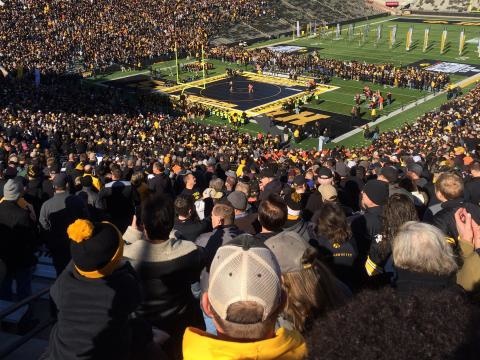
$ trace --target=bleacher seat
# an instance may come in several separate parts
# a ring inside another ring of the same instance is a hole
[[[471,0],[417,0],[413,1],[410,7],[411,10],[430,12],[458,13],[467,13],[471,4]]]

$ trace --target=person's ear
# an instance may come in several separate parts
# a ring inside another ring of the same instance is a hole
[[[204,312],[208,317],[213,318],[213,312],[208,298],[208,294],[209,293],[205,292],[202,295],[201,302],[202,308]]]

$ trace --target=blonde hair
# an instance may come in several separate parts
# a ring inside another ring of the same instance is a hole
[[[447,200],[451,200],[459,198],[463,196],[464,188],[463,180],[457,175],[452,173],[442,173],[438,178],[435,184],[435,190],[441,193]]]
[[[239,191],[243,193],[247,196],[247,199],[250,195],[250,185],[246,183],[242,182],[238,182],[235,188],[235,191]]]
[[[219,217],[224,220],[224,225],[232,225],[234,222],[234,218],[235,216],[233,207],[230,206],[222,203],[218,203],[213,207],[212,214],[215,216]]]
[[[415,221],[409,221],[402,226],[392,243],[392,250],[395,266],[400,268],[417,272],[429,273],[437,275],[449,275],[458,270],[458,266],[452,249],[446,240],[445,236],[442,231],[432,225]]]

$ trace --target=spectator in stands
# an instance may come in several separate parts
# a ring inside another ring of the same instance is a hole
[[[141,203],[147,199],[151,194],[151,192],[145,180],[145,175],[142,171],[137,171],[132,174],[130,181],[133,188],[133,195],[135,207],[135,211],[137,214],[137,209],[141,207]]]
[[[275,178],[274,171],[270,168],[267,167],[261,171],[259,175],[260,185],[260,191],[261,191],[259,199],[264,201],[271,194],[280,194],[282,189],[282,185],[280,181]]]
[[[480,205],[480,162],[474,161],[469,167],[471,178],[468,182],[465,183],[465,196],[466,200],[476,205]]]
[[[362,206],[365,210],[364,214],[353,218],[352,221],[351,226],[354,237],[356,240],[359,253],[359,260],[362,262],[366,261],[367,255],[371,245],[381,233],[382,229],[381,216],[383,207],[387,202],[389,195],[389,191],[388,184],[379,180],[369,180],[363,189],[361,198]]]
[[[311,240],[311,244],[317,248],[322,261],[329,266],[335,276],[343,282],[353,289],[355,285],[355,278],[358,271],[355,267],[357,256],[357,246],[345,214],[342,208],[336,204],[332,203],[325,203],[318,211],[316,215],[316,234],[315,238]]]
[[[141,222],[143,227],[143,231],[132,221],[132,228],[126,240],[132,244],[126,246],[124,254],[125,258],[130,261],[138,273],[144,294],[144,298],[136,313],[154,326],[168,333],[171,337],[169,342],[165,344],[165,349],[172,358],[181,358],[181,339],[186,326],[192,326],[203,329],[204,323],[198,301],[194,299],[191,289],[191,284],[199,281],[200,271],[205,267],[205,260],[202,252],[194,243],[170,237],[174,222],[173,202],[166,194],[147,199],[142,206]]]
[[[111,171],[112,177],[112,181],[106,184],[104,188],[100,192],[99,196],[104,205],[106,212],[109,216],[112,223],[117,226],[122,233],[126,230],[135,212],[133,193],[133,190],[130,181],[126,181],[122,180],[122,170],[116,166]]]
[[[454,213],[460,208],[465,208],[472,216],[477,223],[480,223],[480,207],[476,205],[464,201],[464,186],[463,181],[458,175],[449,173],[442,173],[435,182],[435,190],[437,198],[441,201],[441,210],[433,216],[432,224],[434,225],[444,232],[449,239],[449,242],[454,245],[458,239],[458,234],[455,222]]]
[[[248,205],[247,196],[243,192],[239,191],[234,191],[227,196],[227,199],[234,208],[235,217],[234,222],[237,227],[244,232],[254,235],[261,231],[257,213],[247,213],[246,209]]]
[[[86,166],[85,164],[84,170],[83,177],[90,177],[92,180],[92,185],[96,192],[99,192],[101,189],[102,185],[98,177],[97,177],[93,175],[93,171],[94,169],[92,165],[88,164]]]
[[[165,167],[161,164],[159,162],[155,162],[152,167],[153,177],[149,179],[148,184],[150,190],[153,194],[160,195],[162,194],[173,195],[173,191],[171,182],[169,178],[165,173]]]
[[[399,175],[399,171],[393,166],[386,166],[381,168],[376,179],[387,182],[389,185],[389,195],[391,196],[394,194],[402,194],[406,196],[413,202],[415,201],[413,196],[410,192],[403,188],[398,185]]]
[[[24,199],[30,204],[32,205],[35,212],[36,219],[38,219],[40,212],[41,207],[44,202],[49,199],[52,191],[49,187],[50,184],[45,180],[41,167],[38,165],[29,165],[27,169],[26,178],[28,179],[25,191],[23,195]]]
[[[282,231],[282,229],[286,222],[288,214],[287,207],[283,199],[278,194],[271,194],[259,204],[258,219],[262,229],[255,237],[260,240],[263,241],[277,234]]]
[[[43,232],[42,236],[52,256],[53,263],[58,277],[70,261],[71,257],[70,252],[70,242],[67,233],[67,227],[77,219],[84,219],[88,218],[88,210],[80,197],[69,193],[68,180],[66,173],[60,173],[55,176],[53,183],[55,191],[54,196],[42,205],[40,213],[39,222],[42,228]]]
[[[37,234],[35,230],[35,225],[31,218],[28,210],[20,206],[18,202],[23,192],[23,185],[20,179],[10,179],[5,183],[3,191],[4,195],[0,202],[0,231],[2,239],[0,241],[0,258],[5,266],[6,270],[5,276],[0,285],[0,299],[9,301],[13,300],[12,284],[15,280],[17,300],[22,300],[32,294],[31,281],[33,270],[37,260],[34,254],[37,248]]]
[[[197,220],[196,215],[195,208],[192,196],[183,194],[176,197],[174,204],[176,217],[175,219],[174,230],[179,233],[177,237],[191,241],[195,241],[201,234],[211,230],[210,219],[206,218],[202,220]]]
[[[200,235],[195,242],[196,244],[204,249],[206,267],[202,271],[199,293],[207,291],[210,266],[218,248],[230,242],[236,237],[244,233],[234,223],[234,210],[229,204],[219,203],[213,209],[211,218],[213,231]],[[207,331],[214,334],[217,332],[211,319],[203,313]],[[195,293],[195,287],[192,287]]]
[[[378,291],[365,291],[359,294],[347,305],[322,317],[316,319],[306,338],[309,352],[309,359],[320,360],[375,358],[379,360],[421,358],[427,357],[441,359],[453,358],[460,359],[475,359],[479,351],[480,338],[477,330],[480,325],[479,308],[461,293],[452,291],[433,291],[420,289],[406,297],[388,288]]]
[[[338,281],[322,263],[318,261],[316,250],[295,232],[285,231],[266,240],[265,244],[273,253],[279,263],[282,276],[282,286],[287,298],[285,308],[277,320],[277,327],[282,327],[288,329],[294,329],[302,333],[306,332],[313,318],[324,315],[328,311],[342,304],[345,298]]]
[[[389,283],[394,274],[394,267],[393,260],[391,256],[392,253],[391,244],[400,229],[402,225],[410,221],[418,221],[418,215],[415,207],[408,197],[400,193],[396,193],[390,196],[386,204],[383,208],[381,217],[382,225],[382,233],[371,245],[365,267],[369,276],[378,276],[373,280],[379,284]]]
[[[75,194],[80,197],[84,201],[84,205],[87,209],[89,218],[96,221],[101,221],[104,216],[103,212],[104,208],[103,202],[101,201],[98,193],[94,190],[93,181],[92,177],[88,176],[83,176],[80,180],[81,185],[82,189]]]
[[[195,202],[196,201],[199,200],[201,196],[200,197],[200,192],[198,188],[196,186],[196,177],[191,173],[187,173],[189,174],[184,175],[183,179],[185,186],[185,187],[182,192],[181,195],[186,196],[191,196]]]
[[[426,179],[422,177],[423,173],[423,168],[420,164],[416,163],[411,163],[407,168],[407,177],[411,179],[418,187],[423,188],[427,185],[427,181]]]
[[[392,253],[397,275],[395,283],[395,287],[400,291],[407,294],[413,294],[420,289],[429,289],[433,291],[439,291],[444,289],[453,287],[455,284],[454,276],[458,267],[452,248],[445,240],[445,234],[437,228],[429,224],[411,221],[404,224],[399,230],[392,242]]]
[[[214,206],[211,216],[211,219],[213,231],[204,233],[197,237],[195,243],[204,249],[205,257],[207,266],[210,265],[217,250],[221,246],[229,242],[234,238],[243,233],[234,223],[234,208],[229,204],[219,203]]]
[[[248,357],[303,359],[306,355],[306,348],[302,337],[298,332],[281,328],[275,331],[275,323],[284,306],[281,283],[281,272],[275,257],[267,247],[249,235],[241,235],[228,244],[219,248],[211,265],[208,289],[202,296],[202,308],[212,318],[218,333],[217,336],[210,335],[198,329],[188,328],[185,333],[183,341],[183,355],[185,360],[196,359],[214,359],[220,357],[231,359],[238,359]]]
[[[41,359],[76,359],[85,358],[94,359],[101,358],[130,359],[137,353],[141,353],[152,339],[152,331],[148,324],[144,324],[140,321],[133,322],[129,317],[141,302],[141,291],[136,273],[128,262],[122,262],[123,244],[121,234],[113,224],[104,222],[94,224],[87,220],[76,220],[67,229],[73,260],[60,275],[50,290],[50,295],[58,310],[58,319],[50,334],[49,347]]]

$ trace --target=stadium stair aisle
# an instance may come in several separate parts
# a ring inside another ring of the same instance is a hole
[[[12,344],[21,339],[25,330],[30,331],[35,329],[41,324],[48,322],[50,318],[50,307],[48,292],[34,301],[31,306],[33,317],[25,323],[24,317],[27,313],[29,306],[25,305],[4,318],[1,322],[0,333],[0,352],[8,347]],[[37,359],[45,350],[48,344],[48,337],[52,326],[49,326],[37,334],[8,355],[2,359],[11,360],[26,360]],[[44,289],[49,288],[53,283],[56,277],[55,270],[53,266],[51,257],[41,251],[38,257],[38,263],[35,269],[32,280],[32,293],[37,294]],[[15,304],[14,302],[0,301],[0,311],[5,310]],[[14,286],[14,293],[17,291]]]

